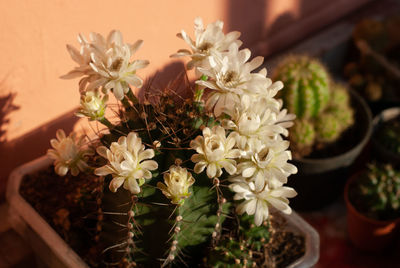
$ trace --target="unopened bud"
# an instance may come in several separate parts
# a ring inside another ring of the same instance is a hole
[[[160,148],[161,146],[161,142],[157,140],[156,139],[153,143],[153,146],[156,148]]]

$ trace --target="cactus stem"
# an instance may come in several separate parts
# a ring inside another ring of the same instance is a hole
[[[181,231],[181,225],[183,221],[182,211],[181,210],[181,206],[177,205],[174,210],[174,214],[176,210],[177,217],[176,215],[175,220],[175,221],[171,228],[169,232],[169,234],[173,232],[173,234],[168,241],[172,240],[171,245],[168,251],[167,256],[168,256],[164,261],[161,267],[164,267],[173,261],[174,261],[175,257],[179,257],[178,253],[179,251],[178,246],[179,242],[178,241],[178,237]]]
[[[213,181],[214,186],[217,193],[217,195],[218,209],[216,214],[217,216],[217,221],[214,227],[214,230],[212,234],[212,245],[215,246],[218,242],[220,238],[221,230],[221,222],[222,218],[221,216],[223,213],[223,206],[226,202],[226,200],[223,196],[222,192],[220,188],[220,181],[218,178],[214,178]]]

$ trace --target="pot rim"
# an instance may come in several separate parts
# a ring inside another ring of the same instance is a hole
[[[347,181],[344,190],[344,198],[346,205],[347,211],[350,212],[359,218],[363,219],[362,220],[375,225],[386,225],[391,224],[395,222],[400,222],[400,217],[395,218],[391,220],[379,220],[368,217],[363,214],[356,209],[349,199],[349,195],[348,197],[350,185],[358,179],[365,171],[365,169],[362,170],[357,172],[352,175]]]
[[[293,158],[293,160],[299,162],[307,164],[318,164],[322,165],[329,162],[336,161],[339,159],[346,157],[350,155],[360,147],[364,147],[364,146],[368,141],[372,134],[373,129],[372,120],[372,113],[369,107],[363,98],[354,90],[348,87],[347,89],[354,99],[360,104],[367,116],[367,124],[368,122],[367,130],[360,141],[356,144],[349,150],[341,154],[335,156],[323,158]]]

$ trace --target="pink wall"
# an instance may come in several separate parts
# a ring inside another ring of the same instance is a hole
[[[250,1],[208,0],[199,1],[179,0],[158,1],[128,0],[112,1],[88,0],[84,1],[72,0],[65,1],[59,0],[21,0],[17,1],[0,1],[0,8],[3,12],[0,18],[0,57],[2,61],[0,68],[0,104],[2,108],[0,119],[0,200],[4,190],[5,180],[10,170],[17,165],[44,153],[48,146],[48,139],[54,135],[55,128],[63,127],[70,131],[76,121],[71,115],[71,111],[78,105],[79,97],[76,80],[62,80],[58,78],[75,66],[64,47],[67,43],[77,46],[76,36],[79,32],[88,35],[92,30],[106,35],[112,29],[119,29],[124,35],[125,40],[132,43],[138,39],[144,39],[144,45],[137,55],[138,58],[150,60],[150,66],[138,72],[144,78],[165,67],[172,62],[169,55],[186,44],[174,36],[181,28],[192,34],[193,19],[200,15],[207,24],[221,18],[225,23],[225,29],[242,31],[242,37],[247,47],[252,47],[264,55],[283,48],[291,43],[331,22],[369,0],[337,1],[327,0],[254,0]],[[10,93],[15,94],[12,103],[16,109],[12,108],[11,104],[5,104]],[[173,65],[169,70],[174,71]],[[8,106],[10,113],[6,112]]]

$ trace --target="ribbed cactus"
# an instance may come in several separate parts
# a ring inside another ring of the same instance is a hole
[[[305,56],[290,56],[279,65],[275,71],[274,78],[276,80],[281,80],[285,86],[281,92],[281,96],[285,104],[285,106],[291,113],[295,113],[298,118],[314,118],[327,107],[330,95],[330,86],[329,88],[330,79],[329,75],[324,66],[318,60]]]
[[[168,199],[169,194],[162,183],[174,183],[174,178],[161,174],[154,173],[153,178],[144,185],[141,192],[137,195],[133,195],[127,190],[120,188],[113,194],[108,188],[111,177],[107,176],[104,185],[104,191],[101,206],[102,222],[99,237],[105,264],[122,263],[139,263],[149,267],[165,266],[175,262],[187,262],[185,255],[190,252],[190,261],[195,262],[201,261],[200,257],[202,248],[213,241],[219,239],[222,224],[228,211],[230,205],[223,196],[223,192],[217,192],[213,181],[207,178],[206,174],[192,174],[197,183],[189,188],[187,192],[174,198]],[[210,126],[214,125],[214,119],[205,114],[200,112],[193,102],[187,101],[177,104],[169,94],[165,93],[160,95],[161,99],[157,105],[135,103],[125,109],[130,111],[130,119],[111,129],[111,134],[102,137],[101,141],[106,145],[117,140],[121,133],[137,132],[144,144],[152,144],[156,154],[155,158],[159,164],[159,170],[167,170],[172,164],[178,171],[181,166],[192,170],[194,165],[190,160],[184,162],[180,159],[189,159],[195,151],[182,149],[189,147],[189,142],[201,132],[199,126]],[[158,145],[163,147],[163,153],[157,149]],[[156,140],[161,144],[155,144]]]
[[[362,177],[356,185],[355,194],[357,199],[356,204],[360,204],[356,207],[361,208],[362,212],[371,217],[384,220],[395,218],[400,215],[400,171],[396,170],[389,164],[384,165],[374,164],[369,164],[367,174]]]
[[[294,155],[305,156],[312,152],[314,144],[327,144],[336,141],[347,128],[353,124],[354,120],[354,113],[350,106],[350,97],[348,92],[344,86],[330,81],[330,76],[323,65],[318,60],[305,56],[289,56],[276,69],[274,75],[276,79],[282,80],[285,86],[280,95],[283,100],[284,107],[296,114],[298,118],[290,132],[290,138],[292,146],[295,150]]]

